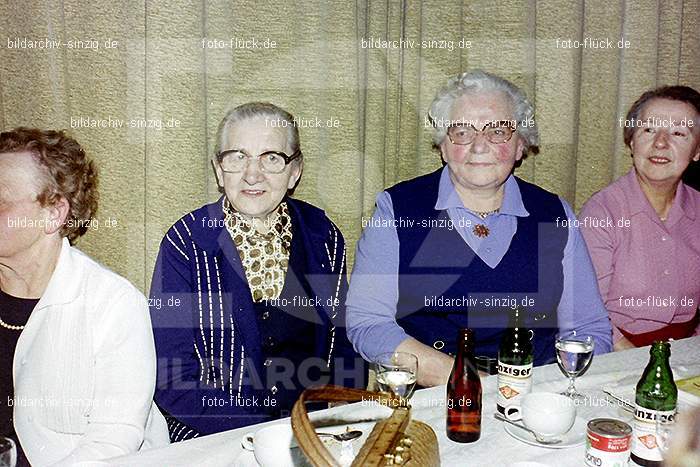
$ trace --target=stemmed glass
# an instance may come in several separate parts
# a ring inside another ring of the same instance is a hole
[[[375,361],[377,372],[377,383],[381,391],[389,392],[400,398],[406,404],[411,397],[415,388],[418,368],[418,359],[416,355],[405,352],[392,352],[382,354],[377,357]]]
[[[17,452],[15,444],[13,440],[8,438],[0,437],[0,467],[15,467],[17,460]]]
[[[583,374],[588,368],[592,361],[594,346],[594,341],[592,336],[571,331],[559,333],[556,336],[555,346],[557,361],[560,369],[569,379],[569,387],[561,394],[577,400],[586,398],[575,389],[575,378]]]

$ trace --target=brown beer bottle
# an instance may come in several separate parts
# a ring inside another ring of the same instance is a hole
[[[481,430],[481,416],[482,388],[474,356],[474,335],[472,329],[460,329],[459,336],[457,354],[447,386],[447,422],[446,429],[448,438],[456,442],[465,443],[475,442],[480,438]]]

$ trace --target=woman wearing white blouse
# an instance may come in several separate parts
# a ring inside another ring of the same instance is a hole
[[[103,267],[72,246],[73,242],[87,231],[97,206],[97,176],[95,168],[76,141],[59,132],[20,128],[0,134],[0,246],[0,398],[0,434],[19,441],[20,465],[28,461],[33,465],[69,465],[126,454],[148,446],[168,443],[165,421],[152,401],[155,383],[155,354],[147,304],[143,294],[125,279]]]

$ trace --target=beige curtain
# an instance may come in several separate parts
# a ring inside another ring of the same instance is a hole
[[[433,95],[451,75],[478,67],[505,76],[524,88],[536,105],[542,152],[525,160],[518,174],[562,195],[578,208],[590,195],[626,171],[630,164],[618,120],[641,92],[656,85],[683,83],[700,89],[700,0],[654,1],[407,1],[138,1],[16,0],[0,4],[0,108],[3,130],[22,125],[66,129],[97,159],[101,173],[101,202],[96,225],[77,245],[146,291],[162,234],[178,217],[218,196],[208,159],[213,149],[215,129],[227,106],[253,100],[268,100],[289,109],[300,121],[306,169],[296,196],[322,207],[345,233],[351,257],[365,217],[372,214],[375,194],[390,185],[440,167],[424,118]],[[586,38],[612,41],[612,49],[565,47],[568,40],[583,42]],[[401,41],[398,48],[376,48],[376,41]],[[84,127],[92,119],[106,121],[107,128]]]

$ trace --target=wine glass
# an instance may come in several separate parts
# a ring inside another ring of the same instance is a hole
[[[576,391],[575,384],[575,378],[585,372],[591,364],[592,360],[594,345],[594,341],[592,336],[578,333],[575,331],[558,333],[556,337],[555,345],[557,361],[560,369],[569,379],[569,386],[562,394],[576,400],[584,399],[586,397]]]
[[[17,460],[17,452],[15,444],[13,440],[9,438],[0,437],[0,467],[15,467]]]
[[[389,392],[400,398],[403,403],[406,403],[411,397],[415,388],[418,368],[418,359],[416,355],[405,352],[393,352],[381,354],[375,359],[377,370],[376,380],[380,390],[385,392]]]

